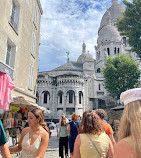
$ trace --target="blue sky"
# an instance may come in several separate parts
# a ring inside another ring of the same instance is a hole
[[[94,47],[97,43],[98,31],[100,24],[101,19],[104,13],[112,4],[112,0],[40,0],[43,10],[43,14],[41,20],[40,40],[39,57],[39,71],[48,71],[53,69],[67,62],[67,57],[66,52],[68,51],[70,52],[69,56],[71,61],[76,61],[82,51],[82,45],[85,41],[87,50],[95,59],[95,51]],[[120,3],[123,0],[119,0]]]

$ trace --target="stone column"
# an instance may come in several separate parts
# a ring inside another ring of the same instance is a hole
[[[78,109],[79,105],[79,96],[77,94],[75,97],[75,112],[78,113],[79,113]]]
[[[63,107],[63,111],[66,113],[67,101],[67,95],[64,95],[64,100],[63,105],[64,103]]]

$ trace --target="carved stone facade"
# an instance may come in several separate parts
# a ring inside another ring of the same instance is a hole
[[[113,102],[103,86],[103,81],[104,79],[101,70],[107,56],[111,56],[113,57],[118,54],[124,53],[131,57],[134,60],[139,63],[139,61],[136,56],[136,54],[131,52],[129,46],[126,41],[126,37],[121,37],[116,27],[117,18],[120,18],[125,9],[125,7],[119,4],[117,0],[112,0],[112,6],[107,10],[103,16],[98,33],[97,45],[95,46],[96,56],[96,60],[94,60],[92,56],[88,53],[86,53],[86,46],[83,42],[82,49],[82,53],[76,62],[69,62],[51,71],[41,72],[38,74],[38,78],[37,82],[38,88],[37,98],[39,105],[48,108],[51,112],[51,114],[47,116],[52,119],[56,119],[60,118],[61,113],[63,112],[70,116],[72,112],[76,112],[80,115],[82,115],[83,111],[90,109],[95,109],[101,106],[101,108],[108,105],[109,102]]]

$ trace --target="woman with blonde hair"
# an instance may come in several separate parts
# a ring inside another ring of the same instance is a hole
[[[119,141],[115,147],[115,151],[114,158],[141,158],[141,88],[134,88],[136,89],[131,89],[121,93],[120,99],[124,104],[125,107],[123,113],[120,124],[120,127],[118,133],[118,141]]]
[[[10,147],[10,152],[20,152],[21,150],[21,158],[43,158],[44,155],[46,151],[48,145],[49,139],[49,135],[48,133],[49,131],[47,127],[45,122],[44,121],[44,117],[43,112],[38,108],[34,108],[36,109],[32,109],[29,113],[28,111],[28,121],[29,127],[24,128],[22,131],[20,140],[17,146],[13,147]]]
[[[69,137],[69,141],[70,153],[70,157],[72,158],[73,157],[74,143],[77,136],[79,132],[79,128],[80,122],[79,121],[79,117],[77,113],[73,113],[71,117],[72,122],[71,120],[69,123],[67,129]]]
[[[73,158],[106,158],[108,155],[108,158],[112,158],[113,156],[113,147],[112,143],[110,139],[106,133],[105,133],[99,117],[95,112],[87,111],[88,112],[84,112],[80,127],[80,133],[82,133],[78,135],[75,141]]]
[[[69,157],[68,156],[68,136],[67,129],[67,125],[65,117],[62,117],[61,122],[61,124],[59,126],[59,156],[62,158],[64,158],[63,150],[63,146],[65,149],[65,158]]]

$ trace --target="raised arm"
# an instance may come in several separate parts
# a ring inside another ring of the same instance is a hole
[[[74,148],[73,158],[81,158],[80,151],[80,146],[81,142],[80,139],[80,135],[78,135],[75,141]]]
[[[107,154],[108,158],[113,158],[114,152],[113,145],[109,137],[107,136],[108,141],[109,145],[109,149]]]
[[[6,143],[2,145],[1,144],[0,148],[2,155],[3,158],[11,158],[10,153],[8,148],[8,144]]]
[[[68,124],[67,129],[68,135],[70,135],[70,124]]]

